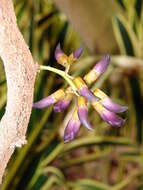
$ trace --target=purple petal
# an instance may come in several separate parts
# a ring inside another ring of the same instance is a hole
[[[59,43],[56,48],[55,53],[55,58],[57,61],[58,63],[60,56],[64,55],[64,53],[61,49],[60,43]]]
[[[114,113],[107,110],[104,110],[100,115],[104,121],[105,121],[111,125],[114,126],[119,127],[124,124],[125,120],[124,120],[120,117],[118,116]]]
[[[93,69],[98,73],[101,74],[106,70],[108,65],[109,65],[110,59],[110,55],[106,54],[108,55],[105,55],[103,59],[101,60],[95,65]]]
[[[74,59],[78,59],[81,55],[83,51],[83,47],[81,47],[77,49],[73,52],[73,55]]]
[[[65,110],[69,105],[71,101],[72,100],[61,100],[57,102],[54,106],[54,111],[57,112],[61,112]]]
[[[36,108],[41,109],[47,107],[48,107],[53,104],[55,103],[55,99],[50,95],[51,96],[48,96],[45,98],[39,101],[34,103],[33,106],[33,108]]]
[[[88,121],[88,112],[86,107],[79,107],[77,113],[78,111],[78,116],[80,121],[87,129],[92,130],[93,130],[93,129],[89,122]]]
[[[127,106],[122,106],[113,102],[110,98],[106,97],[107,98],[104,98],[101,102],[102,105],[110,111],[112,112],[119,113],[126,111],[128,108]]]
[[[75,120],[71,119],[68,123],[65,129],[64,134],[64,141],[65,143],[71,141],[75,138],[77,137],[78,132],[80,128],[80,123],[81,125],[80,121]]]
[[[96,97],[87,87],[84,87],[80,89],[80,95],[84,97],[89,101],[96,101],[100,99]]]

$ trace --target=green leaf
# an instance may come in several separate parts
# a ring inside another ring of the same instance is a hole
[[[84,180],[79,180],[73,183],[71,183],[71,186],[76,187],[78,190],[78,188],[82,190],[108,190],[111,188],[109,186],[103,183],[99,182],[95,180],[87,179],[82,179]]]

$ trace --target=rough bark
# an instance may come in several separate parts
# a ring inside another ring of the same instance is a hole
[[[8,162],[10,158],[16,147],[20,147],[26,143],[25,133],[26,133],[32,106],[33,98],[34,83],[37,69],[36,65],[34,62],[28,47],[25,42],[17,26],[15,13],[14,12],[13,4],[12,0],[0,0],[0,56],[3,62],[5,70],[7,82],[7,101],[6,110],[4,115],[0,122],[0,183],[1,183],[4,172]]]

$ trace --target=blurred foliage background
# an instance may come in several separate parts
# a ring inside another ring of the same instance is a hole
[[[68,54],[83,43],[85,47],[84,52],[80,59],[71,69],[71,74],[84,76],[101,57],[106,53],[111,53],[111,64],[103,76],[92,87],[93,90],[97,86],[101,88],[117,102],[123,104],[128,105],[129,109],[126,114],[122,114],[126,119],[125,125],[119,129],[114,128],[103,122],[95,112],[91,108],[89,112],[89,119],[95,130],[91,132],[82,127],[77,139],[67,144],[63,144],[63,132],[67,121],[70,116],[73,106],[72,104],[64,113],[56,113],[52,112],[52,108],[41,110],[33,110],[30,121],[27,134],[28,144],[22,148],[16,150],[8,166],[1,190],[123,190],[143,190],[143,84],[143,0],[91,0],[87,1],[77,0],[42,0],[14,0],[15,10],[18,24],[36,62],[40,64],[48,65],[62,69],[56,62],[54,56],[54,51],[58,42],[60,42],[64,51]],[[35,86],[35,101],[50,94],[60,87],[67,85],[63,79],[52,73],[43,71],[38,74]],[[6,102],[6,82],[4,70],[2,63],[0,63],[0,119],[4,113]]]

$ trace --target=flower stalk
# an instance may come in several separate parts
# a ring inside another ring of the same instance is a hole
[[[73,77],[67,73],[63,71],[50,66],[40,65],[40,70],[45,70],[50,71],[59,75],[65,79],[68,84],[72,87],[73,92],[77,93],[75,92],[77,92],[77,88],[73,82],[73,80],[72,82]]]

